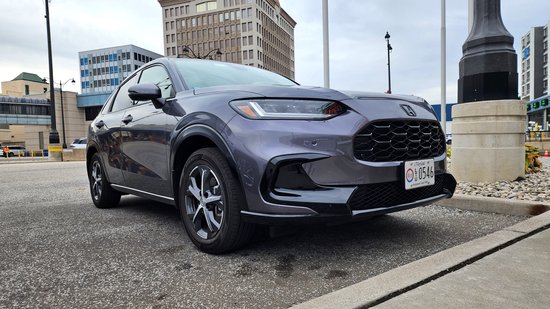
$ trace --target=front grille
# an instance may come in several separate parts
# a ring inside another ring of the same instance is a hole
[[[364,185],[358,187],[354,192],[348,202],[351,210],[364,210],[368,209],[389,207],[413,202],[424,199],[444,193],[452,194],[456,185],[452,176],[445,174],[435,176],[435,185],[408,190],[404,190],[404,185],[402,181]]]
[[[413,160],[431,158],[439,156],[443,154],[446,147],[444,135],[437,121],[391,120],[389,121],[377,121],[369,124],[357,134],[354,140],[354,156],[360,160],[375,162]]]

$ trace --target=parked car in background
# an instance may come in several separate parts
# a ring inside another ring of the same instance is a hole
[[[84,137],[76,139],[69,145],[70,149],[86,149],[88,139],[86,138],[88,137]]]
[[[25,151],[26,151],[25,147],[20,145],[7,145],[8,149],[9,147],[9,151],[8,155],[9,157],[25,155]],[[6,156],[3,149],[5,148],[3,146],[2,149],[3,156]]]
[[[431,106],[419,97],[360,92],[341,92],[326,88],[301,86],[278,74],[248,66],[207,60],[160,58],[145,65],[128,77],[113,93],[89,128],[88,138],[87,165],[92,202],[99,208],[113,207],[118,204],[122,194],[132,194],[173,205],[178,208],[185,228],[192,242],[203,251],[211,253],[229,252],[246,244],[254,234],[255,224],[296,224],[318,222],[330,223],[362,219],[429,204],[453,195],[457,181],[446,171],[446,153],[445,136]]]

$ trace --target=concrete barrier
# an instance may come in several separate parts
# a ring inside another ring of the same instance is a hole
[[[84,149],[65,149],[62,153],[62,161],[85,161],[86,157],[86,150]]]

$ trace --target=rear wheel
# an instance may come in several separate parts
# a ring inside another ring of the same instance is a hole
[[[215,254],[225,253],[235,250],[249,242],[253,231],[253,226],[242,221],[240,214],[241,207],[245,202],[239,183],[222,154],[215,148],[205,148],[194,152],[189,158],[185,165],[180,179],[179,200],[179,208],[185,229],[193,243],[202,251]]]
[[[108,208],[116,206],[119,202],[121,197],[121,193],[113,189],[105,176],[105,170],[97,153],[92,156],[92,157],[88,174],[89,179],[90,189],[92,200],[97,208]]]

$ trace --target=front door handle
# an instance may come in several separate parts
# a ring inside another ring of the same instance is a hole
[[[130,115],[128,115],[122,119],[122,121],[125,125],[126,124],[130,123],[133,119],[134,118]]]
[[[101,127],[105,126],[105,122],[102,120],[101,120],[97,122],[96,121],[95,126],[98,128],[103,128]]]

